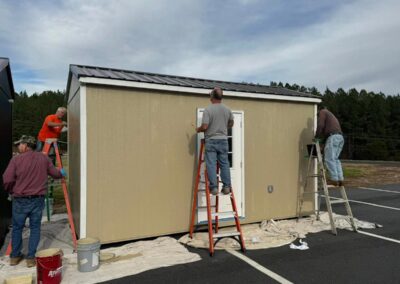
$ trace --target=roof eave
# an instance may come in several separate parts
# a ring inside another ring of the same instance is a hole
[[[190,93],[204,95],[208,95],[211,90],[212,89],[206,88],[184,87],[180,86],[160,84],[154,83],[148,83],[135,81],[119,80],[115,79],[101,78],[85,76],[80,76],[78,81],[82,84],[107,85],[111,86],[126,87],[146,89],[153,89],[165,91],[171,91],[185,93]],[[266,93],[259,93],[245,92],[224,90],[224,96],[231,97],[251,98],[256,99],[271,100],[290,101],[297,102],[316,103],[320,103],[321,99],[316,97],[283,95],[272,94]]]

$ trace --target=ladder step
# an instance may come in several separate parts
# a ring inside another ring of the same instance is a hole
[[[322,176],[318,174],[315,174],[311,175],[306,176],[308,177],[320,177]]]
[[[199,206],[196,208],[201,209],[205,209],[208,207],[206,206]],[[213,205],[210,205],[211,208],[212,206],[212,208],[217,206]]]
[[[213,196],[217,196],[222,197],[227,196],[227,197],[231,196],[231,193],[227,194],[226,194],[219,192],[217,192],[219,193],[215,195],[210,193],[211,198]]]
[[[213,237],[215,239],[227,237],[240,236],[240,232],[234,231],[235,232],[230,232],[218,233],[214,234]]]
[[[229,211],[225,212],[217,212],[211,213],[211,216],[214,217],[219,217],[224,218],[235,217],[236,215],[234,211]]]
[[[347,203],[347,201],[345,200],[334,200],[329,202],[332,204],[336,204]]]
[[[329,189],[332,189],[339,188],[339,186],[331,185],[327,185],[328,190]]]

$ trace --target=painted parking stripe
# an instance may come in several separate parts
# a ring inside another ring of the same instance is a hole
[[[357,230],[357,232],[362,234],[377,238],[393,242],[398,243],[400,244],[400,240],[398,240],[382,236],[378,235],[363,231]]]
[[[259,264],[251,259],[236,251],[235,250],[227,249],[226,251],[231,254],[235,256],[244,261],[254,268],[267,275],[278,282],[286,284],[293,283],[279,275],[268,269]]]
[[[360,201],[348,199],[349,202],[362,204],[367,205],[383,208],[388,209],[399,211],[400,211],[400,208],[393,207],[381,205],[367,202]],[[342,200],[342,198],[339,198],[330,196],[331,199]],[[324,197],[326,196],[324,195],[320,195]]]
[[[393,193],[400,194],[400,191],[396,191],[388,190],[373,188],[363,187],[359,187],[357,188],[363,189],[375,191],[384,192]]]

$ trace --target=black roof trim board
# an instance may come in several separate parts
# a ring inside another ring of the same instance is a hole
[[[321,97],[310,94],[287,89],[282,87],[269,86],[251,83],[241,83],[215,80],[211,80],[180,76],[168,75],[145,72],[131,71],[127,70],[101,67],[79,65],[71,64],[67,88],[67,96],[68,96],[70,80],[72,75],[76,76],[77,78],[86,77],[127,81],[173,86],[182,87],[187,87],[201,89],[211,89],[218,86],[227,91],[251,93],[261,94],[276,95],[297,97],[312,98],[320,99]]]
[[[0,57],[0,72],[5,69],[6,69],[8,79],[11,95],[10,99],[15,99],[15,91],[13,83],[11,70],[9,58]],[[2,88],[1,91],[3,91]]]

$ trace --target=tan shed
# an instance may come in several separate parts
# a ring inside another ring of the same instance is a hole
[[[223,102],[234,111],[235,125],[229,135],[232,181],[242,223],[250,223],[272,218],[286,218],[296,216],[298,193],[304,184],[306,173],[306,146],[313,138],[316,122],[317,105],[320,101],[319,97],[278,87],[250,84],[208,80],[87,66],[71,65],[67,84],[69,136],[69,179],[71,202],[75,223],[79,237],[97,237],[104,243],[108,243],[183,232],[189,230],[192,195],[195,178],[199,138],[194,129],[194,124],[199,124],[203,109],[210,103],[208,93],[217,85],[224,90]],[[198,223],[205,220],[204,212],[198,211]],[[314,203],[311,197],[305,205],[310,211]],[[200,203],[205,201],[199,198]]]

